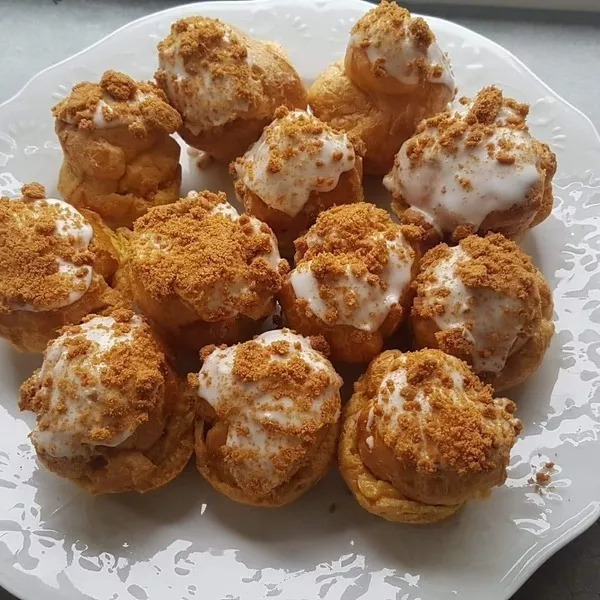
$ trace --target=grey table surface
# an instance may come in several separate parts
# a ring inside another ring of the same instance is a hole
[[[506,47],[522,60],[550,86],[589,117],[600,129],[600,65],[600,13],[585,13],[442,6],[407,2],[408,8],[446,18],[477,31]],[[0,28],[3,50],[0,62],[0,102],[10,98],[38,71],[79,51],[127,22],[150,13],[183,3],[174,0],[0,0]],[[515,596],[514,600],[536,599],[551,600],[585,600],[600,599],[600,526],[598,522],[584,534],[553,556],[523,587]],[[15,600],[12,596],[0,588],[0,600]]]

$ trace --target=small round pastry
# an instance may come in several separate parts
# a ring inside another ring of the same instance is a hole
[[[204,362],[199,374],[188,376],[190,385],[197,390],[198,397],[196,421],[196,463],[201,474],[216,490],[238,502],[263,507],[276,507],[291,503],[314,485],[325,475],[335,457],[341,401],[339,391],[343,382],[321,351],[327,351],[323,338],[305,338],[287,329],[265,332],[251,341],[229,347],[208,347],[202,351]]]
[[[281,47],[273,43],[256,40],[237,29],[218,20],[205,17],[188,17],[173,23],[169,36],[158,44],[159,68],[155,76],[157,82],[167,95],[171,104],[182,114],[183,126],[178,132],[189,145],[206,152],[218,161],[226,164],[244,153],[250,144],[258,139],[263,129],[272,119],[276,108],[282,105],[292,108],[306,109],[307,103],[306,92],[299,76]]]
[[[127,310],[117,310],[110,316],[91,316],[81,324],[64,328],[60,336],[48,345],[41,367],[22,385],[19,408],[37,413],[37,424],[30,436],[40,461],[49,470],[76,483],[93,494],[114,493],[131,491],[146,492],[164,485],[181,472],[193,452],[193,400],[167,361],[161,347],[142,318]]]
[[[442,52],[430,27],[422,17],[413,17],[408,10],[391,1],[384,0],[358,20],[352,29],[345,56],[345,70],[348,76],[358,87],[369,93],[408,96],[416,101],[421,98],[427,102],[430,97],[440,94],[443,98],[442,106],[453,99],[455,84],[448,57]]]
[[[267,225],[248,215],[240,216],[227,201],[225,193],[193,192],[177,203],[153,209],[136,221],[130,240],[130,253],[125,265],[126,279],[121,285],[129,288],[134,302],[161,330],[173,347],[196,351],[207,344],[234,343],[246,339],[256,332],[264,319],[275,312],[275,296],[280,290],[283,276],[289,268],[287,262],[280,258],[275,237]]]
[[[455,86],[448,58],[440,49],[430,28],[422,18],[413,16],[405,9],[392,2],[384,1],[357,21],[352,30],[344,61],[332,64],[315,81],[309,90],[309,103],[314,114],[335,128],[349,132],[365,142],[364,169],[367,174],[382,175],[388,172],[402,143],[412,135],[421,120],[444,110],[455,95]]]
[[[416,347],[438,348],[468,362],[479,377],[499,391],[515,386],[522,382],[538,368],[554,334],[552,296],[547,282],[528,256],[513,242],[498,234],[488,234],[485,238],[469,236],[453,247],[441,244],[428,252],[423,259],[415,287],[417,291],[412,310],[411,323]]]
[[[320,212],[334,205],[356,202],[363,199],[362,180],[362,142],[352,143],[345,133],[336,131],[307,112],[298,110],[292,112],[281,106],[275,113],[275,120],[266,127],[260,138],[243,156],[231,164],[231,171],[235,181],[236,196],[244,205],[247,212],[266,222],[273,230],[279,241],[280,251],[286,256],[293,255],[294,241],[312,225]]]
[[[473,233],[496,232],[517,240],[528,230],[543,221],[551,213],[553,202],[552,179],[556,170],[556,157],[547,146],[531,136],[526,123],[528,106],[504,97],[501,89],[491,86],[481,90],[472,102],[462,97],[460,109],[443,113],[422,122],[413,137],[403,144],[395,159],[394,167],[384,179],[384,184],[392,194],[392,207],[402,220],[428,227],[454,242]]]
[[[79,211],[64,201],[46,197],[45,190],[40,184],[33,183],[23,186],[21,199],[0,197],[0,337],[6,338],[18,349],[25,352],[42,352],[49,340],[55,337],[62,326],[77,323],[90,312],[106,312],[123,305],[123,298],[108,285],[119,265],[120,259],[114,243],[116,236],[104,226],[96,214],[85,210]]]
[[[387,212],[369,203],[360,203],[332,208],[322,213],[308,233],[296,242],[296,268],[285,278],[279,299],[288,325],[304,335],[323,335],[331,348],[331,360],[355,363],[367,363],[381,351],[385,339],[392,335],[408,315],[412,299],[411,283],[418,271],[418,241],[420,228],[395,224]]]
[[[106,71],[98,84],[89,82],[77,84],[67,98],[52,108],[56,121],[56,131],[64,153],[64,159],[60,172],[58,188],[65,199],[78,208],[94,209],[111,227],[128,227],[151,206],[175,202],[179,197],[181,178],[181,168],[179,164],[180,147],[171,134],[177,131],[181,124],[181,116],[168,104],[162,91],[150,82],[136,82],[125,74],[113,71]]]
[[[434,349],[408,353],[393,350],[384,352],[374,360],[355,386],[355,392],[345,409],[338,455],[342,475],[361,506],[372,513],[394,522],[421,524],[435,522],[451,516],[469,499],[485,497],[492,487],[504,484],[511,449],[522,425],[515,417],[515,403],[505,398],[494,398],[490,387],[483,384],[462,360]]]

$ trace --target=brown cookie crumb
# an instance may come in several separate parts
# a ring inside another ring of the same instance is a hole
[[[94,256],[89,250],[78,247],[71,236],[57,234],[57,223],[61,220],[68,220],[70,226],[76,229],[90,226],[84,217],[69,205],[48,203],[45,199],[45,190],[38,182],[23,186],[21,200],[0,197],[0,271],[2,275],[0,282],[0,313],[6,313],[20,306],[30,305],[39,310],[47,310],[68,304],[70,295],[74,292],[84,292],[86,288],[85,277],[93,266]],[[79,269],[73,273],[59,272],[59,261],[70,263]]]
[[[142,137],[155,130],[173,133],[181,127],[182,123],[179,113],[169,105],[163,91],[150,82],[137,82],[123,73],[115,71],[106,71],[101,78],[100,83],[84,82],[75,85],[68,97],[52,108],[52,113],[56,119],[74,125],[81,129],[95,129],[94,119],[100,102],[104,103],[101,110],[102,116],[106,122],[117,121],[129,130],[136,137]]]
[[[136,221],[131,242],[133,255],[132,268],[143,283],[145,292],[160,302],[177,295],[207,320],[214,321],[225,319],[237,313],[251,315],[280,289],[284,272],[269,263],[270,254],[277,253],[273,235],[267,226],[246,216],[234,219],[213,210],[221,204],[226,203],[226,195],[222,193],[201,192],[170,205],[152,208],[147,214]]]

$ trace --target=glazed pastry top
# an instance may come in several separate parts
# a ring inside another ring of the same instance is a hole
[[[409,242],[419,235],[418,228],[396,225],[385,211],[367,203],[357,203],[333,208],[321,214],[309,232],[297,241],[296,267],[289,277],[297,299],[313,314],[328,325],[345,324],[368,332],[377,330],[392,310],[401,310],[399,303],[407,293],[411,282],[413,265],[416,258],[415,252]]]
[[[259,140],[251,146],[244,156],[232,163],[232,173],[237,176],[239,184],[254,193],[268,206],[293,217],[300,212],[307,202],[312,192],[329,192],[337,186],[340,176],[355,167],[356,155],[354,147],[345,133],[336,131],[305,111],[291,111],[281,106],[277,111],[273,122],[266,127]]]
[[[2,274],[0,285],[0,313],[20,310],[33,312],[48,311],[71,305],[82,297],[90,287],[94,274],[93,263],[94,257],[88,248],[93,236],[93,229],[82,214],[69,204],[61,200],[45,198],[45,189],[39,184],[29,184],[22,188],[23,197],[18,199],[0,198],[0,270]]]
[[[521,422],[513,416],[517,406],[507,398],[494,398],[491,389],[480,381],[463,361],[437,350],[423,350],[403,354],[399,352],[378,377],[378,385],[374,388],[366,425],[366,446],[373,449],[375,433],[394,454],[400,465],[428,474],[438,471],[448,471],[464,477],[473,474],[493,470],[505,460],[521,428]]]
[[[161,402],[164,389],[164,357],[153,338],[149,328],[140,318],[129,311],[121,310],[108,317],[92,316],[81,324],[65,328],[60,336],[49,344],[45,352],[43,365],[23,386],[21,392],[21,407],[38,413],[37,425],[31,435],[37,449],[55,458],[70,458],[89,455],[96,446],[116,447],[126,441],[148,418],[148,413]]]
[[[214,409],[218,420],[224,421],[228,427],[227,437],[222,453],[232,475],[239,486],[256,495],[263,495],[289,480],[316,443],[323,428],[336,423],[340,412],[339,391],[342,381],[329,362],[318,350],[325,342],[318,338],[306,338],[284,329],[266,332],[247,342],[226,348],[210,348],[204,350],[205,361],[197,377],[191,376],[192,385],[197,386],[198,394]]]
[[[540,166],[541,157],[538,142],[530,135],[526,122],[528,106],[504,97],[499,88],[489,87],[481,90],[473,101],[463,98],[461,108],[431,117],[420,124],[415,135],[404,143],[396,157],[394,167],[384,179],[384,185],[408,205],[420,209],[440,231],[452,232],[458,225],[467,224],[477,230],[489,214],[522,206],[528,202],[532,193],[541,191],[546,173]]]
[[[267,225],[252,217],[245,215],[240,216],[227,201],[225,193],[193,192],[177,203],[153,208],[136,222],[131,240],[132,256],[132,268],[147,294],[159,302],[177,296],[194,309],[204,321],[218,321],[241,315],[260,315],[281,287],[282,276],[288,269],[287,262],[280,258],[275,237]]]
[[[383,1],[359,20],[352,29],[349,46],[362,49],[366,52],[374,75],[387,75],[405,84],[415,85],[425,81],[443,84],[453,91],[455,86],[452,72],[449,61],[436,42],[435,36],[424,19],[420,17],[412,17],[409,11],[393,2]]]
[[[417,297],[414,308],[415,316],[433,319],[440,331],[436,335],[440,348],[471,362],[476,372],[498,373],[502,371],[510,354],[519,349],[532,333],[541,316],[540,292],[538,288],[541,278],[527,255],[513,242],[498,234],[491,234],[484,238],[469,236],[453,247],[442,244],[427,253],[423,259],[421,272],[417,279]]]
[[[77,127],[82,130],[107,129],[126,126],[134,137],[143,137],[151,130],[158,130],[173,134],[181,125],[181,118],[177,111],[169,105],[163,92],[150,82],[137,82],[125,74],[114,71],[107,71],[103,75],[99,83],[83,82],[75,85],[69,96],[51,109],[53,114],[58,120]]]

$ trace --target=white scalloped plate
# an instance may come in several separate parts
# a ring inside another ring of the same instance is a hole
[[[25,600],[176,600],[279,597],[285,600],[426,599],[499,600],[508,598],[546,558],[593,523],[600,512],[600,479],[595,471],[600,458],[600,403],[597,392],[600,381],[600,234],[598,227],[600,204],[600,139],[588,119],[549,89],[509,52],[478,34],[446,21],[430,18],[443,48],[450,52],[461,93],[471,94],[487,83],[498,83],[510,95],[531,103],[531,126],[536,135],[551,144],[559,159],[554,214],[528,238],[525,245],[552,284],[556,305],[557,335],[541,369],[532,380],[513,393],[526,431],[515,447],[507,485],[495,491],[487,502],[474,502],[449,522],[424,528],[393,525],[362,512],[335,472],[290,508],[269,511],[243,507],[213,493],[192,468],[165,489],[145,496],[89,497],[70,484],[39,468],[27,436],[29,419],[17,412],[17,390],[39,359],[20,356],[0,343],[0,584]],[[124,70],[139,78],[150,78],[155,68],[155,46],[175,19],[192,14],[218,16],[261,38],[276,40],[285,46],[302,75],[309,80],[343,52],[350,26],[370,6],[357,0],[261,0],[253,3],[237,2],[204,3],[171,9],[133,22],[79,54],[35,76],[19,94],[0,107],[0,193],[17,193],[21,181],[39,180],[54,194],[61,155],[48,109],[77,81],[96,78],[108,67]],[[227,177],[218,168],[201,175],[184,154],[185,187],[230,188]],[[548,460],[556,464],[549,487],[539,490],[531,482],[532,474]]]

